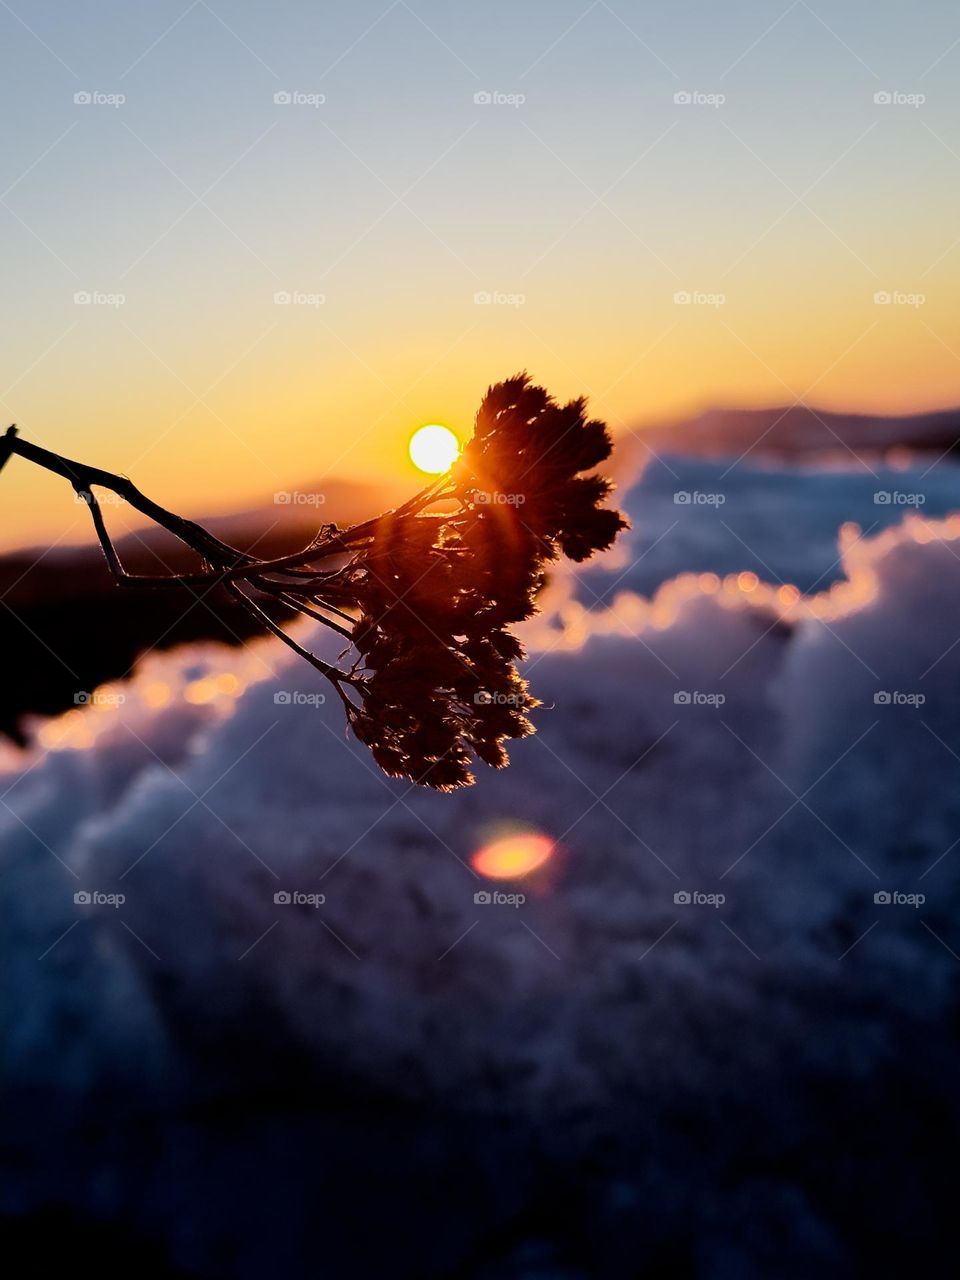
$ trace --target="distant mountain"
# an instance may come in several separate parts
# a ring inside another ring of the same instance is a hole
[[[834,413],[801,406],[754,409],[720,408],[707,410],[697,416],[636,431],[638,437],[656,451],[709,457],[736,455],[749,451],[755,458],[802,461],[851,460],[851,454],[875,458],[897,449],[937,456],[955,453],[960,447],[960,408],[903,416]]]

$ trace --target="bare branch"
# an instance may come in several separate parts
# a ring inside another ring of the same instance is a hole
[[[583,399],[561,406],[522,374],[490,388],[478,412],[475,433],[457,464],[397,508],[346,529],[326,524],[301,551],[268,560],[241,551],[148,498],[126,477],[67,458],[22,439],[12,426],[0,440],[0,469],[14,454],[67,480],[89,506],[97,537],[114,580],[123,588],[216,587],[333,684],[354,734],[367,744],[385,772],[446,791],[471,783],[474,756],[497,768],[507,763],[505,741],[534,731],[526,713],[538,705],[516,667],[523,650],[508,626],[532,615],[546,564],[564,554],[578,562],[611,545],[627,522],[602,504],[612,486],[593,471],[613,447],[603,422],[586,420]],[[109,533],[94,487],[111,490],[198,555],[200,571],[166,576],[128,574]],[[329,663],[291,637],[249,593],[253,592],[324,626],[348,641],[356,654],[349,672]]]

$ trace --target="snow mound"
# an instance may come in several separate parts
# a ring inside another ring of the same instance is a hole
[[[446,1275],[475,1255],[494,1259],[479,1275],[614,1275],[623,1248],[643,1266],[706,1276],[844,1274],[869,1245],[877,1215],[916,1196],[925,1201],[901,1232],[914,1258],[937,1241],[939,1135],[955,1133],[956,1103],[949,1065],[956,1007],[960,729],[960,520],[913,517],[870,535],[846,525],[829,585],[810,595],[762,573],[697,564],[662,581],[650,595],[600,585],[617,567],[555,581],[543,617],[530,628],[529,676],[544,703],[538,737],[513,747],[511,767],[450,798],[382,778],[312,674],[268,645],[151,660],[118,705],[81,708],[47,736],[62,743],[6,778],[1,812],[6,1092],[24,1105],[7,1138],[19,1172],[2,1183],[7,1212],[55,1201],[159,1235],[177,1259],[216,1275],[263,1275],[265,1238],[297,1275],[297,1247],[276,1245],[273,1225],[294,1232],[308,1191],[330,1197],[319,1213],[332,1275],[356,1274],[388,1245],[354,1229],[357,1199],[389,1224],[396,1275]],[[475,899],[492,888],[470,866],[471,855],[506,825],[520,823],[555,840],[555,856],[523,882],[498,886],[526,898],[519,906]],[[870,1116],[907,1091],[925,1103],[878,1134]],[[558,1196],[568,1221],[545,1229],[537,1205]],[[579,1238],[602,1241],[585,1271],[574,1260]]]

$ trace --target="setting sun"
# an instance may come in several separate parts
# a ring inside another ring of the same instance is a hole
[[[419,428],[412,436],[409,443],[409,454],[412,461],[418,469],[428,474],[440,474],[446,471],[456,462],[461,450],[460,442],[454,432],[442,425],[431,424]]]

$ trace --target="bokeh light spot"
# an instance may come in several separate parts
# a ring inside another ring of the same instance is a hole
[[[474,870],[487,877],[497,879],[514,879],[530,873],[548,860],[555,850],[554,842],[545,835],[533,833],[521,833],[502,837],[483,846],[471,859]]]

